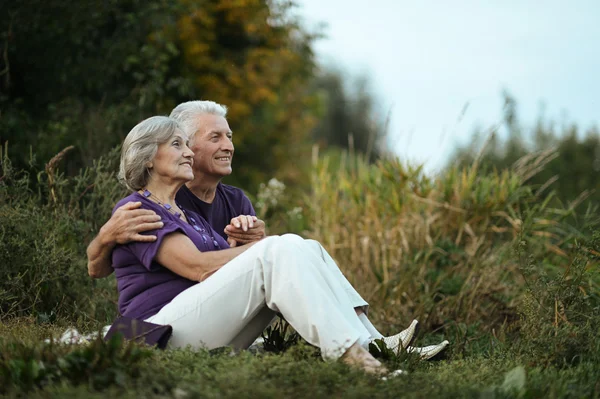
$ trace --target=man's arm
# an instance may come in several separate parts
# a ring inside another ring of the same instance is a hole
[[[163,227],[160,216],[151,210],[141,209],[136,209],[141,206],[141,202],[128,202],[116,210],[106,224],[103,225],[98,235],[89,245],[87,249],[88,263],[88,274],[93,278],[101,278],[109,276],[114,270],[112,267],[111,256],[113,248],[118,244],[125,244],[132,241],[151,242],[156,240],[156,236],[152,235],[142,235],[141,232],[158,229]]]

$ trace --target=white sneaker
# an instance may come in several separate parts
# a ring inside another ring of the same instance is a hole
[[[384,337],[383,340],[389,349],[392,349],[397,355],[403,349],[408,347],[416,337],[419,329],[419,322],[414,319],[408,328],[395,335],[388,337]]]
[[[418,353],[423,360],[427,360],[432,358],[441,352],[449,345],[449,341],[445,340],[437,345],[433,345],[422,347],[407,347],[406,349],[408,353]]]
[[[399,333],[392,336],[382,338],[387,347],[392,350],[395,354],[399,354],[401,350],[408,347],[416,337],[419,330],[419,323],[417,320],[413,320],[409,327]]]

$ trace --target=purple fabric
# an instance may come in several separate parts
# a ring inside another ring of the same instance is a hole
[[[117,203],[112,212],[125,203],[132,201],[141,201],[143,209],[149,209],[160,215],[164,224],[163,228],[143,233],[157,236],[157,240],[153,242],[133,242],[123,245],[117,245],[112,254],[112,261],[117,281],[119,296],[118,304],[120,313],[125,316],[143,320],[155,314],[181,292],[198,283],[179,276],[156,262],[155,257],[164,237],[173,232],[179,232],[188,236],[200,251],[205,252],[228,248],[227,242],[213,230],[209,224],[200,216],[188,210],[187,214],[197,222],[195,223],[206,231],[204,239],[201,232],[196,231],[193,226],[176,217],[161,206],[146,198],[138,193],[133,193]],[[213,236],[220,248],[215,247],[212,241]]]
[[[172,326],[168,325],[159,325],[123,316],[119,316],[113,323],[104,338],[105,341],[109,341],[115,334],[122,334],[125,339],[132,340],[145,343],[147,345],[156,346],[160,349],[165,349],[172,334],[173,330]]]
[[[185,186],[180,189],[176,197],[177,202],[184,208],[192,211],[202,216],[213,228],[218,234],[226,240],[227,236],[224,232],[225,227],[229,224],[231,219],[240,215],[256,215],[255,211],[250,201],[241,189],[231,186],[219,183],[217,187],[215,197],[212,203],[207,203],[201,200],[197,197]]]

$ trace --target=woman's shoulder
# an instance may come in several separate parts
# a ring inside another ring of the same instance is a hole
[[[137,209],[146,209],[151,210],[159,214],[168,213],[165,209],[158,204],[154,202],[149,200],[137,192],[133,192],[133,193],[123,198],[117,202],[112,211],[113,214],[120,207],[130,202],[141,202],[141,206]]]
[[[115,211],[120,207],[124,205],[129,202],[135,202],[140,201],[139,197],[136,192],[134,192],[118,201],[113,208],[112,213],[114,214]]]
[[[181,206],[181,205],[177,205],[185,212],[186,217],[190,218],[192,222],[195,222],[204,225],[204,227],[209,226],[211,226],[210,225],[203,216],[198,213],[195,212]]]

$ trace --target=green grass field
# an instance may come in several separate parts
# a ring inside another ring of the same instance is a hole
[[[282,354],[269,353],[255,354],[245,351],[234,355],[227,349],[212,352],[204,351],[180,350],[159,351],[126,344],[118,340],[107,344],[99,341],[85,345],[53,346],[39,344],[41,338],[51,332],[52,327],[21,324],[12,328],[13,337],[5,325],[2,332],[3,338],[0,342],[3,379],[3,390],[10,397],[170,397],[181,398],[246,397],[298,398],[317,397],[488,397],[492,398],[513,397],[547,398],[560,397],[598,397],[600,393],[599,369],[596,363],[583,361],[570,367],[561,367],[536,365],[536,359],[525,356],[516,356],[508,344],[491,339],[489,346],[480,353],[460,354],[460,343],[454,343],[440,360],[424,361],[405,355],[385,360],[389,368],[403,368],[409,373],[385,381],[358,371],[338,362],[328,363],[321,360],[316,349],[301,342]]]
[[[486,397],[577,398],[600,397],[600,317],[599,274],[600,238],[596,208],[580,209],[578,201],[563,205],[554,200],[549,188],[528,185],[528,178],[543,167],[550,154],[541,153],[524,159],[509,171],[480,170],[476,162],[469,167],[452,169],[432,178],[419,169],[388,159],[371,166],[358,157],[343,154],[315,157],[310,191],[298,193],[273,182],[262,187],[256,198],[257,212],[266,220],[272,234],[292,231],[323,242],[349,279],[370,304],[373,323],[385,334],[400,331],[415,317],[422,323],[417,346],[448,340],[452,343],[441,358],[426,362],[406,353],[381,357],[390,370],[403,369],[408,373],[386,381],[340,364],[322,362],[317,349],[300,342],[281,352],[232,354],[227,348],[214,351],[170,350],[164,352],[114,340],[108,343],[98,340],[85,345],[44,344],[46,338],[59,336],[68,325],[89,333],[110,322],[115,315],[115,278],[92,282],[85,273],[85,247],[122,192],[114,186],[114,154],[72,179],[49,170],[38,174],[12,170],[5,157],[0,180],[0,352],[0,394],[10,397],[275,397]]]

